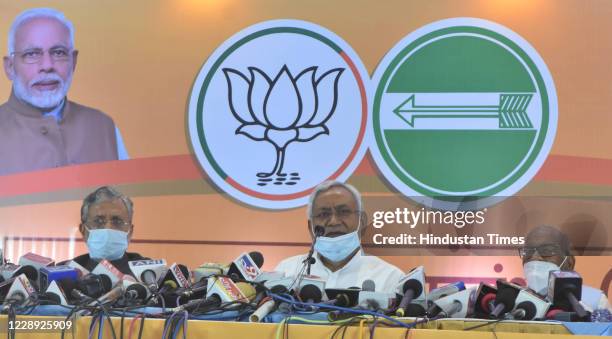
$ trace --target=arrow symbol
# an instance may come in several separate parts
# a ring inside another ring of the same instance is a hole
[[[414,128],[416,118],[434,118],[438,119],[459,118],[495,118],[499,119],[499,128],[534,128],[526,112],[526,110],[533,96],[532,92],[527,94],[500,94],[499,105],[472,105],[456,106],[450,105],[446,106],[440,105],[416,105],[416,94],[412,95],[392,111],[409,125]]]

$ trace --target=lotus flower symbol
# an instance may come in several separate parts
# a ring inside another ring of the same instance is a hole
[[[344,69],[340,68],[332,69],[317,77],[317,66],[310,67],[293,76],[285,64],[273,79],[257,67],[248,67],[249,76],[243,74],[238,70],[230,68],[223,69],[228,85],[228,99],[231,113],[241,123],[235,132],[256,141],[267,141],[276,148],[276,161],[271,171],[257,173],[261,185],[271,181],[270,177],[276,174],[277,184],[281,184],[286,176],[283,170],[287,145],[295,141],[308,142],[323,134],[330,134],[325,124],[333,114],[336,108],[338,92],[338,80]],[[291,173],[294,180],[299,180],[298,173]]]

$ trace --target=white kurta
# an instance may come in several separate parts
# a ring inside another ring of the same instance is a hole
[[[373,280],[375,284],[375,290],[381,292],[394,292],[399,281],[404,275],[400,269],[375,256],[365,255],[360,250],[354,256],[345,266],[334,272],[328,269],[321,261],[319,256],[315,251],[316,262],[311,265],[311,275],[319,276],[326,281],[326,288],[342,288],[357,287],[361,288],[364,280]],[[299,274],[303,266],[303,262],[307,254],[295,256],[285,259],[278,264],[275,271],[279,271],[284,273],[288,276],[295,276]]]

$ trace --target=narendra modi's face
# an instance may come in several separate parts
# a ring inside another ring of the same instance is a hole
[[[35,18],[26,21],[18,27],[15,33],[15,40],[14,53],[4,58],[4,68],[8,78],[13,82],[13,90],[18,98],[35,107],[43,109],[51,109],[60,104],[68,91],[72,79],[72,75],[76,65],[77,53],[71,45],[69,29],[56,19],[50,18]]]

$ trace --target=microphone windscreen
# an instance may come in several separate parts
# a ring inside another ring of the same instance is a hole
[[[143,285],[136,283],[135,284],[131,284],[131,285],[127,287],[126,291],[135,291],[137,294],[137,299],[145,299],[147,295],[147,291],[145,287]]]
[[[100,274],[100,280],[103,291],[103,293],[106,293],[110,291],[112,287],[112,283],[110,278],[106,275],[102,274],[101,276]]]
[[[403,286],[403,291],[404,293],[411,288],[414,292],[414,296],[418,296],[422,293],[423,289],[422,285],[418,280],[414,279],[409,279],[411,280],[406,281]]]
[[[173,290],[178,288],[178,285],[172,280],[167,280],[163,282],[164,287],[165,286],[167,286],[167,288]]]
[[[362,289],[364,291],[375,291],[375,283],[374,281],[370,279],[367,279],[363,281],[361,290]]]
[[[256,251],[251,251],[253,252],[249,252],[249,256],[253,259],[254,263],[256,264],[258,268],[261,268],[263,266],[264,262],[264,258],[262,254],[260,252]]]
[[[322,299],[322,291],[316,286],[312,284],[306,284],[300,289],[299,296],[301,300],[311,300],[315,303],[319,303]]]
[[[521,309],[525,311],[525,316],[522,318],[526,320],[531,320],[535,318],[537,311],[536,307],[534,303],[529,301],[523,301],[516,306],[517,309]]]

